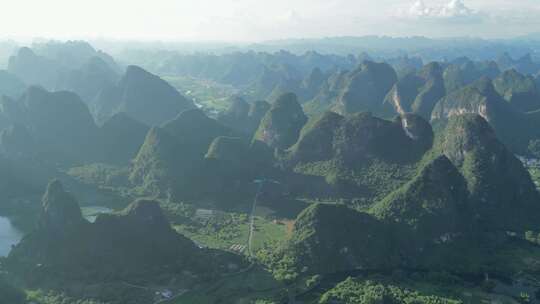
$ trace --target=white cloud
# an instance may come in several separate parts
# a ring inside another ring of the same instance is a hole
[[[459,19],[464,20],[471,19],[480,20],[483,14],[466,6],[463,0],[451,0],[448,2],[441,5],[428,5],[422,0],[416,0],[409,8],[404,11],[398,12],[400,17],[421,19],[442,20],[452,20]]]
[[[429,16],[433,13],[432,12],[431,8],[426,6],[423,0],[418,0],[412,4],[408,11],[409,16],[422,17]]]
[[[534,33],[540,31],[540,0],[452,0],[409,0],[404,3],[395,6],[389,16],[394,23],[400,25],[395,27],[394,35],[403,35],[409,33],[433,37],[450,37],[465,36],[489,38],[509,38]]]
[[[446,36],[472,35],[486,37],[511,36],[520,35],[540,30],[540,0],[343,0],[155,0],[151,1],[143,0],[94,0],[90,1],[56,0],[39,1],[33,0],[0,0],[3,5],[0,13],[0,36],[23,37],[88,38],[95,37],[158,40],[231,40],[258,41],[270,39],[358,35],[392,35],[407,36],[411,35]]]
[[[440,16],[447,17],[454,17],[469,16],[477,14],[476,12],[469,8],[460,0],[452,0],[447,4],[443,6],[440,12]]]

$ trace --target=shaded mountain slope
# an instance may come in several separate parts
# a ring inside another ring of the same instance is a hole
[[[175,118],[181,112],[188,109],[194,108],[193,102],[187,99],[166,82],[157,76],[150,73],[137,66],[128,66],[127,70],[118,83],[114,86],[110,86],[102,90],[95,99],[95,114],[99,121],[103,121],[117,113],[124,112],[135,119],[144,123],[150,126],[160,125],[165,122]]]
[[[451,117],[445,131],[438,141],[437,146],[460,170],[467,182],[467,186],[471,194],[471,200],[475,205],[473,209],[475,218],[487,229],[518,231],[539,228],[535,216],[540,210],[540,197],[527,171],[516,157],[498,140],[492,127],[481,116],[468,114]]]
[[[494,79],[493,83],[495,88],[500,95],[513,106],[516,110],[526,112],[540,109],[540,92],[537,87],[534,78],[531,76],[525,76],[514,70],[507,70],[498,77]]]
[[[112,274],[118,278],[150,274],[160,270],[175,271],[200,268],[205,270],[205,255],[189,240],[173,230],[163,214],[157,202],[142,200],[134,202],[119,214],[100,215],[93,224],[88,222],[82,217],[77,201],[70,193],[66,192],[58,181],[53,181],[49,185],[43,199],[43,209],[38,227],[24,238],[12,251],[7,260],[8,268],[27,282],[38,282],[46,279],[54,272],[55,276],[54,280],[71,280],[91,282],[99,282]]]
[[[262,119],[258,129],[253,139],[259,141],[266,143],[269,147],[281,149],[285,149],[294,144],[297,140],[301,129],[307,121],[307,119],[295,95],[290,92],[279,97]]]

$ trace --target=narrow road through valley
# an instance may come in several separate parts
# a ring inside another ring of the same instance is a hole
[[[255,212],[257,207],[257,203],[265,182],[265,180],[262,180],[258,182],[258,189],[253,201],[252,207],[250,215],[250,224],[249,228],[248,245],[248,254],[251,258],[253,256],[252,247],[252,242],[254,233],[255,225]]]

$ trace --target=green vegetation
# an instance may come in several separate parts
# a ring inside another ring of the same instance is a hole
[[[421,77],[425,79],[425,83],[423,87],[419,89],[419,92],[414,101],[411,107],[414,113],[416,113],[426,119],[429,119],[432,111],[439,99],[446,95],[446,90],[444,86],[441,66],[437,63],[430,63],[423,68],[420,72]]]
[[[111,287],[115,293],[124,291],[126,287],[114,289],[114,285],[122,285],[126,279],[144,283],[162,280],[172,280],[184,271],[210,276],[226,261],[239,263],[222,255],[217,256],[197,248],[193,242],[171,229],[157,202],[142,200],[137,200],[121,212],[110,214],[99,214],[94,223],[85,221],[75,198],[64,190],[59,181],[52,181],[43,198],[43,207],[38,228],[26,236],[12,251],[4,264],[8,271],[27,284],[39,284],[54,290],[60,290],[67,284],[74,287],[77,283],[95,287],[70,290],[69,296],[85,298],[97,289],[104,291],[96,296],[107,300],[106,288]]]
[[[398,285],[387,284],[375,281],[358,279],[348,278],[326,293],[322,296],[319,302],[321,304],[326,304],[338,302],[345,304],[375,304],[377,303],[392,304],[462,304],[462,301],[439,295],[421,292],[402,287]]]
[[[175,175],[179,173],[174,168],[179,167],[175,164],[179,161],[178,157],[180,149],[176,139],[161,128],[155,127],[148,132],[145,140],[138,153],[133,163],[130,175],[130,180],[142,188],[145,193],[158,194],[162,191],[171,187],[170,184],[175,182]]]
[[[129,179],[144,193],[148,195],[165,197],[170,196],[177,198],[192,198],[199,196],[201,192],[206,191],[205,186],[214,185],[218,182],[212,183],[208,181],[220,178],[216,172],[219,168],[208,164],[204,158],[214,140],[218,137],[230,137],[233,133],[232,131],[215,120],[208,117],[199,109],[191,109],[183,112],[174,119],[168,122],[161,127],[153,127],[148,133],[132,165]],[[193,132],[194,128],[198,132]]]
[[[212,215],[208,218],[199,218],[181,223],[175,224],[174,227],[177,231],[201,245],[211,248],[235,251],[242,254],[247,254],[247,244],[249,232],[249,223],[248,218],[245,214],[239,213],[228,213],[217,211],[213,211]],[[258,215],[255,219],[255,227],[252,247],[255,252],[262,248],[267,244],[282,240],[286,238],[287,233],[285,225]],[[233,248],[236,244],[238,249]]]
[[[263,248],[266,248],[269,244],[273,244],[278,243],[287,239],[288,233],[286,223],[281,222],[278,220],[270,220],[263,217],[255,217],[255,226],[254,237],[252,245],[253,251],[257,251]]]
[[[190,98],[197,104],[203,107],[204,111],[217,113],[227,110],[230,105],[230,101],[229,97],[237,93],[237,91],[232,85],[221,84],[211,80],[192,77],[175,75],[176,76],[163,76],[164,81],[165,80],[186,96]]]
[[[377,63],[369,61],[364,61],[360,66],[348,74],[343,89],[339,94],[333,108],[337,112],[341,114],[350,114],[368,111],[380,114],[383,103],[385,97],[392,87],[397,81],[397,74],[391,66],[385,63]]]
[[[271,107],[266,101],[256,101],[249,104],[242,98],[237,96],[238,97],[233,97],[227,110],[218,114],[217,119],[219,122],[240,134],[246,135],[251,138],[259,126],[262,119]]]
[[[149,126],[156,126],[173,119],[181,112],[195,107],[192,101],[186,98],[165,81],[157,76],[152,74],[137,66],[128,66],[125,73],[115,86],[109,86],[104,88],[97,96],[95,102],[95,114],[99,122],[106,121],[115,114],[122,112],[135,119]]]
[[[493,81],[496,91],[502,96],[516,109],[524,112],[536,110],[540,109],[540,93],[537,88],[534,78],[531,76],[525,76],[513,69],[504,72]]]
[[[540,68],[529,55],[516,60],[505,54],[495,61],[475,61],[453,55],[443,62],[422,63],[448,52],[415,50],[414,57],[381,54],[348,56],[310,52],[298,55],[285,51],[273,52],[194,53],[188,54],[157,50],[125,51],[151,72],[130,64],[124,72],[108,55],[83,42],[47,43],[21,49],[10,59],[9,70],[0,74],[0,132],[0,217],[27,233],[5,258],[0,258],[0,303],[9,298],[10,304],[192,304],[275,304],[288,302],[330,304],[403,304],[536,303],[540,297],[540,191],[540,142],[537,76]],[[486,48],[475,57],[485,57],[493,50]],[[338,40],[356,44],[353,37]],[[10,242],[0,252],[9,251]],[[49,181],[45,194],[38,198]]]
[[[535,126],[538,121],[536,112],[524,113],[515,109],[502,97],[497,92],[491,80],[487,78],[483,78],[467,86],[449,94],[438,102],[433,111],[431,117],[432,123],[437,124],[445,124],[451,116],[459,114],[476,114],[481,116],[488,121],[490,125],[494,130],[498,138],[511,150],[515,153],[521,154],[525,154],[530,140],[539,137]]]
[[[384,115],[390,116],[391,115],[409,113],[417,113],[426,119],[430,118],[431,112],[439,99],[445,96],[446,92],[443,81],[442,74],[442,69],[440,65],[434,62],[425,66],[418,72],[409,74],[400,79],[393,87],[391,91],[386,96],[384,103]]]
[[[94,163],[88,165],[77,167],[71,167],[67,172],[67,174],[77,179],[85,184],[92,185],[96,185],[104,187],[119,187],[127,185],[127,180],[129,169],[124,167],[120,167],[112,165],[100,163]]]
[[[293,145],[298,139],[301,129],[307,121],[307,119],[299,103],[298,103],[296,95],[289,93],[280,96],[272,105],[272,106],[262,119],[259,128],[255,134],[254,139],[262,142],[273,148],[285,149]]]
[[[145,137],[149,130],[149,127],[142,123],[135,120],[124,113],[115,114],[103,124],[100,129],[100,139],[104,148],[102,158],[104,162],[115,164],[125,165],[129,163],[136,155],[141,146],[144,141]]]
[[[431,148],[433,137],[432,129],[425,120],[413,114],[408,114],[394,120],[389,121],[374,117],[369,113],[359,113],[345,117],[328,112],[318,118],[314,118],[304,127],[297,143],[287,151],[288,153],[282,161],[293,168],[295,172],[311,176],[321,176],[343,197],[363,197],[369,199],[380,198],[401,185],[412,177],[415,172],[416,164],[427,150]]]
[[[173,304],[216,304],[225,302],[234,303],[253,303],[262,304],[279,303],[276,301],[283,298],[283,285],[275,280],[270,273],[258,267],[253,267],[252,269],[225,277],[215,282],[204,284],[196,289],[188,292],[176,299],[167,303]]]
[[[474,211],[482,222],[490,229],[500,229],[508,231],[536,230],[537,222],[531,215],[538,207],[539,194],[527,171],[522,164],[496,137],[493,130],[487,122],[479,116],[473,115],[463,115],[451,117],[445,132],[440,138],[437,146],[441,153],[445,154],[460,170],[466,181],[474,207]],[[514,214],[510,218],[508,214]],[[506,172],[501,174],[496,172]]]
[[[536,167],[531,167],[529,168],[529,172],[531,176],[531,177],[537,188],[538,190],[540,187],[540,168]]]
[[[299,164],[294,168],[295,172],[307,175],[311,175],[324,177],[326,182],[339,192],[336,198],[343,197],[351,197],[364,198],[371,202],[378,200],[405,183],[415,174],[416,168],[415,164],[407,165],[389,164],[383,161],[375,159],[366,161],[356,167],[346,167],[343,163],[334,160],[328,161],[305,163],[307,164]],[[327,196],[333,197],[331,193]],[[310,192],[307,192],[308,197]]]
[[[41,304],[62,304],[66,303],[73,304],[102,304],[104,303],[96,300],[84,299],[80,299],[72,298],[60,293],[56,293],[52,291],[47,292],[40,290],[35,291],[29,291],[27,296],[28,300],[34,303]]]
[[[467,212],[468,193],[465,181],[457,169],[445,156],[441,156],[423,168],[419,174],[413,180],[394,192],[374,206],[372,212],[380,218],[388,221],[405,225],[412,229],[416,237],[423,241],[431,241],[440,237],[455,235],[463,232],[468,233]]]
[[[88,108],[75,93],[64,91],[50,92],[40,87],[31,86],[16,100],[3,96],[0,100],[3,109],[2,123],[7,127],[11,125],[23,125],[10,133],[8,143],[12,145],[25,143],[26,148],[17,150],[18,154],[32,159],[34,153],[40,153],[40,159],[54,163],[67,164],[77,163],[97,159],[100,151],[96,145],[99,141],[98,128],[94,121]],[[10,149],[18,149],[16,145]],[[26,128],[26,132],[19,132]]]
[[[174,226],[177,231],[198,243],[206,247],[220,249],[229,250],[232,246],[237,245],[242,246],[243,250],[239,253],[245,253],[249,230],[248,219],[245,214],[224,213],[217,211],[213,211],[217,214],[211,216],[207,219],[203,218],[193,220],[185,224],[178,224]]]
[[[310,116],[316,116],[321,114],[331,109],[336,99],[345,87],[349,76],[349,71],[337,71],[329,76],[327,80],[321,86],[318,93],[313,97],[313,99],[303,104],[303,107],[306,113]]]
[[[458,58],[456,61],[445,68],[443,76],[446,90],[449,93],[456,91],[484,77],[488,77],[492,79],[498,76],[501,72],[499,66],[493,61],[479,61],[481,62],[472,61],[467,58]]]
[[[469,269],[482,269],[495,262],[482,258],[495,244],[479,242],[476,238],[483,240],[482,234],[488,235],[515,231],[522,234],[528,229],[536,231],[537,224],[528,212],[537,208],[538,194],[521,162],[498,141],[488,123],[479,116],[471,115],[462,115],[451,118],[445,131],[438,135],[434,149],[424,155],[418,174],[382,200],[378,197],[378,201],[371,209],[363,208],[373,215],[354,211],[347,206],[314,204],[298,215],[291,238],[273,254],[265,253],[262,257],[277,277],[296,277],[301,273],[328,273],[357,269],[374,269],[379,270],[403,266],[443,270],[454,269],[459,265]],[[341,181],[342,176],[329,176],[327,182]],[[320,172],[332,172],[332,167],[321,167]],[[494,172],[505,172],[504,176]],[[383,170],[374,170],[379,174]],[[512,213],[516,217],[507,217]]]
[[[320,273],[331,273],[353,269],[370,268],[368,269],[389,268],[396,264],[397,255],[393,255],[390,231],[380,222],[371,215],[353,210],[343,205],[315,204],[305,209],[298,217],[294,225],[293,235],[281,250],[276,260],[265,261],[279,278],[280,271],[286,273],[290,272],[315,274]],[[362,233],[351,233],[354,231]]]

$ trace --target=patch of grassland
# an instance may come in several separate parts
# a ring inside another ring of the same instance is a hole
[[[199,244],[211,248],[228,250],[234,245],[247,246],[249,231],[249,219],[247,214],[229,213],[220,212],[207,219],[198,219],[188,222],[175,224],[174,227],[178,232],[193,240]],[[270,220],[264,217],[255,216],[255,225],[254,236],[252,245],[255,252],[269,242],[283,240],[287,235],[287,226],[282,222]],[[247,253],[247,248],[241,252],[242,253]]]
[[[168,82],[184,95],[194,100],[198,104],[202,106],[202,107],[211,111],[222,111],[227,109],[229,105],[227,98],[239,92],[231,86],[217,83],[210,80],[201,79],[185,76],[163,76],[162,78]]]
[[[264,218],[260,217],[255,217],[255,228],[253,242],[252,244],[254,252],[258,251],[260,249],[264,248],[265,244],[283,240],[288,236],[287,227],[286,223],[278,221],[270,221]]]

